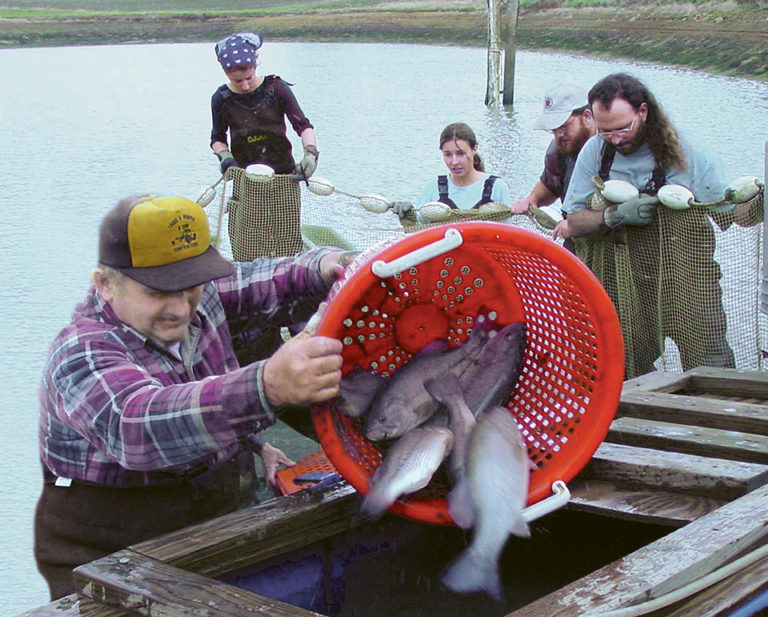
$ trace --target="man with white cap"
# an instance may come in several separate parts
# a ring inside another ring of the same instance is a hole
[[[546,131],[554,135],[545,155],[544,170],[528,196],[512,203],[511,210],[516,213],[527,213],[531,205],[538,208],[553,204],[557,199],[565,196],[576,159],[583,145],[596,131],[587,97],[587,91],[577,85],[569,83],[559,83],[546,92],[543,102],[543,110],[533,129]],[[556,228],[554,237],[559,237]]]
[[[231,264],[211,246],[207,217],[199,204],[183,198],[143,195],[124,199],[103,218],[99,234],[99,255],[90,290],[50,348],[40,391],[40,450],[44,484],[35,515],[35,558],[54,600],[73,591],[71,569],[135,543],[235,509],[253,486],[253,449],[261,452],[265,467],[291,462],[277,449],[266,446],[258,433],[274,423],[280,409],[326,401],[338,393],[342,362],[340,340],[301,333],[286,342],[268,358],[240,367],[235,355],[232,339],[267,326],[287,326],[306,320],[316,310],[351,255],[337,249],[321,248],[292,257]]]

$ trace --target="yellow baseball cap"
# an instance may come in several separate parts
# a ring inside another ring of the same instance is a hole
[[[162,291],[176,291],[190,288],[231,274],[235,271],[232,263],[224,258],[210,244],[210,233],[208,220],[201,206],[197,203],[182,197],[148,195],[123,200],[105,216],[100,226],[99,239],[99,263],[111,267],[145,286]]]

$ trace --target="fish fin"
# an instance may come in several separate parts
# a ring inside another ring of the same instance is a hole
[[[448,510],[451,517],[456,525],[463,529],[468,529],[474,526],[475,520],[475,510],[474,505],[466,478],[462,475],[447,497],[448,503]]]
[[[442,577],[443,584],[455,593],[468,593],[478,591],[485,591],[498,602],[503,602],[503,593],[497,565],[494,563],[475,555],[470,547],[457,557],[448,567]]]
[[[530,538],[530,533],[530,529],[528,524],[521,515],[514,520],[512,525],[509,531],[513,535],[520,537]]]
[[[445,404],[451,397],[458,396],[464,397],[458,377],[450,371],[431,378],[424,381],[424,388],[438,403]]]

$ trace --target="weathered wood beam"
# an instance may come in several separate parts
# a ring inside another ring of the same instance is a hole
[[[318,617],[317,613],[262,596],[182,569],[176,568],[126,549],[76,568],[73,572],[75,588],[80,594],[100,602],[125,608],[147,617],[163,616],[216,617],[243,615],[270,617]]]
[[[622,444],[671,451],[764,464],[768,463],[768,437],[761,435],[664,422],[626,417],[620,417],[612,422],[606,441]]]
[[[710,428],[768,435],[768,416],[765,405],[693,396],[653,392],[634,391],[622,394],[617,416],[631,416],[650,420],[667,421],[683,424],[690,424]]]
[[[599,480],[612,482],[626,490],[637,488],[679,492],[706,496],[721,500],[732,500],[768,483],[768,465],[714,458],[710,457],[609,443],[603,443],[598,448],[592,459],[578,477],[587,480]]]
[[[502,48],[501,44],[502,0],[487,0],[488,10],[488,40],[487,63],[487,83],[485,99],[485,105],[494,106],[499,104],[501,99],[501,73],[502,67],[501,60]]]
[[[665,594],[701,577],[736,558],[746,551],[764,544],[768,538],[768,486],[764,486],[606,566],[510,614],[506,617],[573,617],[625,606]]]
[[[768,584],[768,558],[766,558],[706,589],[673,608],[668,608],[665,617],[723,617],[730,614],[749,597],[766,588]]]
[[[335,535],[359,525],[362,521],[359,515],[359,494],[345,482],[320,490],[308,490],[231,513],[130,547],[133,551],[177,567],[208,576],[216,576],[293,550]]]
[[[692,382],[691,390],[720,395],[768,400],[768,373],[760,371],[743,371],[736,369],[721,369],[710,367],[699,367],[689,372]]]
[[[16,617],[137,617],[137,613],[118,606],[109,606],[74,593],[45,605],[23,613]]]
[[[567,509],[640,522],[679,527],[709,514],[727,503],[727,501],[705,496],[650,489],[627,489],[614,482],[576,478],[569,486],[571,497]]]
[[[515,70],[517,43],[517,32],[519,13],[519,0],[503,0],[504,10],[504,61],[502,95],[502,104],[506,106],[511,106],[514,102],[514,92]]]

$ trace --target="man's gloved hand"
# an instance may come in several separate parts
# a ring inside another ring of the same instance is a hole
[[[229,150],[222,150],[216,154],[220,161],[220,170],[223,175],[226,171],[226,170],[233,166],[238,167],[238,164]]]
[[[306,145],[304,148],[304,154],[303,158],[295,167],[292,175],[292,179],[299,180],[305,180],[311,177],[316,170],[319,153],[316,146],[312,145]]]
[[[619,225],[647,225],[652,221],[654,212],[659,202],[657,197],[642,194],[637,197],[632,198],[616,206],[610,206],[604,210],[604,222],[608,227],[613,228]]]
[[[413,203],[402,201],[398,201],[396,202],[391,202],[390,206],[394,213],[401,219],[405,218],[408,212],[412,210],[414,207]]]

